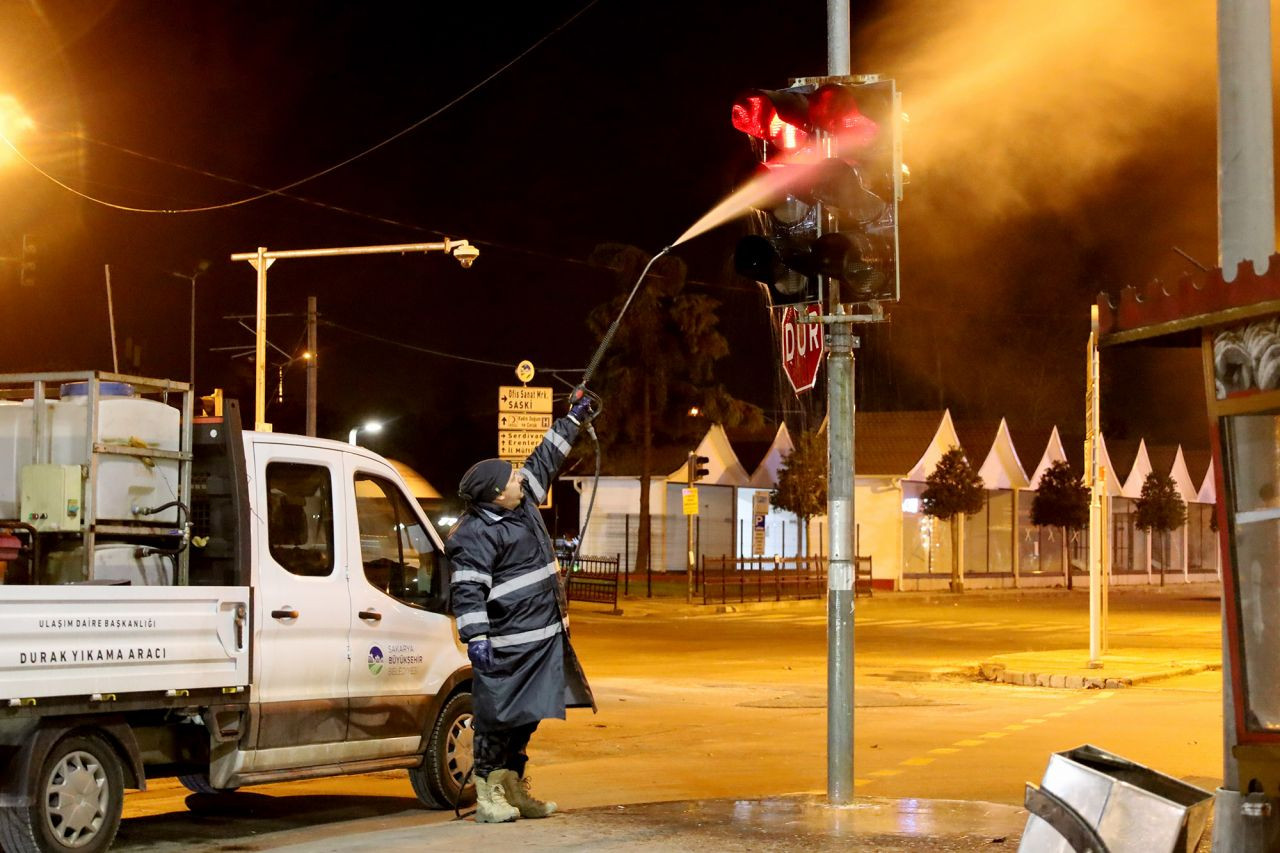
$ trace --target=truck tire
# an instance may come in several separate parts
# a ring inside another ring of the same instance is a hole
[[[5,850],[14,853],[99,853],[108,849],[119,827],[124,797],[124,781],[121,761],[114,749],[99,736],[83,732],[73,732],[56,743],[30,783],[34,798],[33,805],[0,809],[0,840]]]
[[[464,691],[455,694],[445,703],[432,729],[422,763],[419,767],[409,769],[408,773],[413,791],[423,805],[433,809],[444,809],[473,804],[476,798],[474,783],[463,784],[468,778],[472,767],[474,730],[471,693]]]
[[[239,788],[219,788],[212,786],[207,773],[196,773],[198,774],[180,775],[176,778],[183,786],[193,793],[206,794],[222,794],[235,792]]]

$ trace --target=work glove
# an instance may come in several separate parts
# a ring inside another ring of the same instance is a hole
[[[487,637],[483,636],[472,639],[468,643],[467,650],[468,656],[475,670],[482,674],[489,672],[494,666],[492,647]]]
[[[596,397],[586,392],[585,388],[579,387],[570,395],[570,409],[568,415],[578,426],[587,426],[597,415],[600,409]]]

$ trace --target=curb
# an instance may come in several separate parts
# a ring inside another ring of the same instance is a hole
[[[996,662],[984,662],[978,666],[979,679],[1018,686],[1030,686],[1069,689],[1118,689],[1130,687],[1138,684],[1207,671],[1221,670],[1221,663],[1205,663],[1191,664],[1143,674],[1122,676],[1102,676],[1040,672],[1025,672],[1009,670],[1005,664]]]

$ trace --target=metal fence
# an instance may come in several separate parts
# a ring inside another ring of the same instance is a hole
[[[695,590],[700,591],[702,604],[814,598],[825,597],[827,590],[828,562],[826,556],[792,557],[744,557],[738,558],[725,555],[717,557],[702,556],[696,569]],[[871,557],[857,557],[855,590],[858,594],[871,595]]]
[[[572,567],[567,564],[571,555],[565,554],[562,563],[567,600],[604,604],[608,605],[613,613],[617,611],[619,567],[621,562],[621,554],[610,557],[580,555]]]

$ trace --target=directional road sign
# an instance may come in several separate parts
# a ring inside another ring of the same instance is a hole
[[[498,430],[498,456],[518,457],[522,460],[530,454],[538,445],[542,441],[543,432],[512,430]]]
[[[498,410],[502,412],[550,413],[553,409],[552,387],[547,386],[500,386]]]
[[[506,429],[521,430],[530,430],[542,433],[551,427],[552,414],[535,414],[511,412],[498,412],[498,427],[501,431]]]

